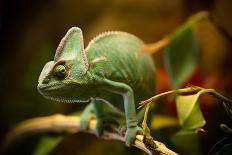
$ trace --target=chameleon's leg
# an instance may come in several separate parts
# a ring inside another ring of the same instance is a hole
[[[84,131],[85,130],[87,129],[90,119],[95,116],[96,118],[97,123],[96,126],[96,135],[99,136],[102,134],[103,129],[103,125],[105,122],[110,123],[112,123],[117,124],[116,120],[115,120],[107,114],[110,113],[114,113],[118,115],[119,115],[118,112],[114,111],[116,110],[111,108],[113,107],[109,107],[103,100],[94,98],[91,98],[91,102],[89,104],[84,110],[81,115],[80,120],[80,129]]]
[[[103,104],[104,103],[100,102],[94,98],[93,100],[94,110],[96,117],[97,122],[96,127],[96,134],[98,137],[102,134],[103,128],[103,119],[102,119],[104,116]]]
[[[94,117],[94,112],[93,114],[94,110],[94,105],[91,101],[91,103],[89,103],[89,105],[85,108],[80,117],[80,129],[83,131],[87,129],[91,118]]]
[[[117,93],[122,95],[124,100],[124,108],[125,112],[127,129],[125,137],[127,146],[131,146],[133,144],[136,137],[136,134],[143,134],[143,130],[137,125],[136,112],[134,100],[134,95],[133,91],[131,87],[124,83],[117,82],[106,79],[104,80],[107,85],[105,88],[107,90],[112,92]]]
[[[116,120],[112,118],[108,112],[113,112],[111,108],[112,107],[109,107],[106,103],[105,104],[103,100],[94,98],[92,99],[94,110],[94,114],[95,112],[97,122],[96,127],[96,135],[99,136],[102,134],[104,126],[103,127],[104,123],[111,123],[118,124]]]

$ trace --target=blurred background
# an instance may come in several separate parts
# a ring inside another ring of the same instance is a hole
[[[92,38],[103,31],[116,30],[125,31],[134,34],[139,37],[147,43],[152,43],[161,39],[172,32],[185,21],[191,15],[199,11],[206,10],[210,13],[213,23],[206,22],[199,25],[198,38],[201,46],[201,55],[198,69],[194,75],[189,79],[189,83],[204,87],[215,89],[224,95],[232,98],[232,59],[231,55],[232,39],[232,22],[231,18],[232,8],[232,1],[228,0],[170,0],[81,0],[39,0],[41,1],[23,0],[19,1],[13,0],[4,0],[0,2],[0,45],[1,58],[0,85],[1,89],[0,112],[1,123],[0,131],[1,141],[5,133],[16,124],[23,120],[34,117],[50,115],[56,113],[62,113],[67,114],[83,108],[85,105],[66,104],[54,102],[43,98],[37,91],[37,80],[43,67],[46,62],[52,60],[56,49],[60,41],[68,29],[74,26],[80,27],[83,31],[85,47]],[[142,153],[135,149],[127,149],[122,142],[100,140],[91,135],[82,134],[78,134],[73,136],[69,136],[54,150],[52,154],[94,154],[116,154],[129,154]],[[231,124],[222,106],[208,97],[204,97],[202,107],[205,116],[207,120],[206,131],[206,135],[202,136],[202,144],[201,153],[205,153],[220,139],[225,136],[218,127],[221,122]],[[163,92],[170,89],[169,81],[163,68],[162,50],[160,52],[153,55],[157,70],[157,93]],[[37,140],[29,139],[12,152],[30,155]],[[168,101],[163,111],[168,114],[175,116],[175,105]]]

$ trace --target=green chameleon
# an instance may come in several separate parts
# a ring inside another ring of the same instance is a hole
[[[125,141],[127,146],[131,146],[135,139],[136,134],[143,134],[143,130],[138,125],[138,121],[136,117],[136,108],[139,102],[150,97],[154,94],[155,80],[155,71],[153,62],[151,57],[143,52],[141,52],[141,48],[145,45],[142,41],[133,35],[123,32],[116,31],[103,33],[94,38],[84,50],[82,30],[77,27],[72,27],[67,33],[61,41],[58,47],[53,61],[48,62],[44,67],[39,78],[38,89],[41,94],[47,98],[63,102],[72,103],[89,102],[89,104],[82,113],[80,119],[80,126],[83,130],[88,127],[88,123],[94,113],[97,121],[96,128],[96,132],[99,137],[103,131],[103,123],[112,121],[111,114],[121,112],[125,118],[126,128]],[[111,113],[107,112],[111,108]]]

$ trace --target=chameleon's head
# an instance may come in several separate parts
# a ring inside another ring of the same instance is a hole
[[[88,62],[84,50],[82,31],[76,27],[72,27],[67,33],[61,41],[58,47],[53,61],[48,62],[44,67],[40,75],[37,88],[42,95],[48,98],[58,100],[56,101],[72,102],[76,102],[80,100],[88,100],[90,96],[86,96],[86,82],[88,66]]]

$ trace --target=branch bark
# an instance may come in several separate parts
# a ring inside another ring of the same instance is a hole
[[[59,133],[66,132],[71,133],[82,132],[86,132],[91,134],[95,134],[96,119],[92,119],[89,124],[88,129],[85,131],[81,131],[80,128],[80,118],[77,116],[67,116],[60,114],[56,114],[50,116],[44,117],[40,117],[27,120],[19,124],[8,134],[7,133],[6,139],[4,142],[4,148],[7,149],[21,139],[27,136],[40,133],[49,132]],[[153,148],[148,147],[145,143],[143,143],[144,136],[142,135],[137,135],[135,141],[134,146],[144,151],[148,154],[150,155],[154,154],[165,155],[176,155],[178,154],[174,152],[166,147],[163,143],[156,141],[154,141],[155,147]],[[103,134],[100,138],[108,139],[112,139],[119,140],[124,142],[125,141],[124,136],[126,131],[121,128],[116,126],[110,125],[109,126],[105,126]]]

